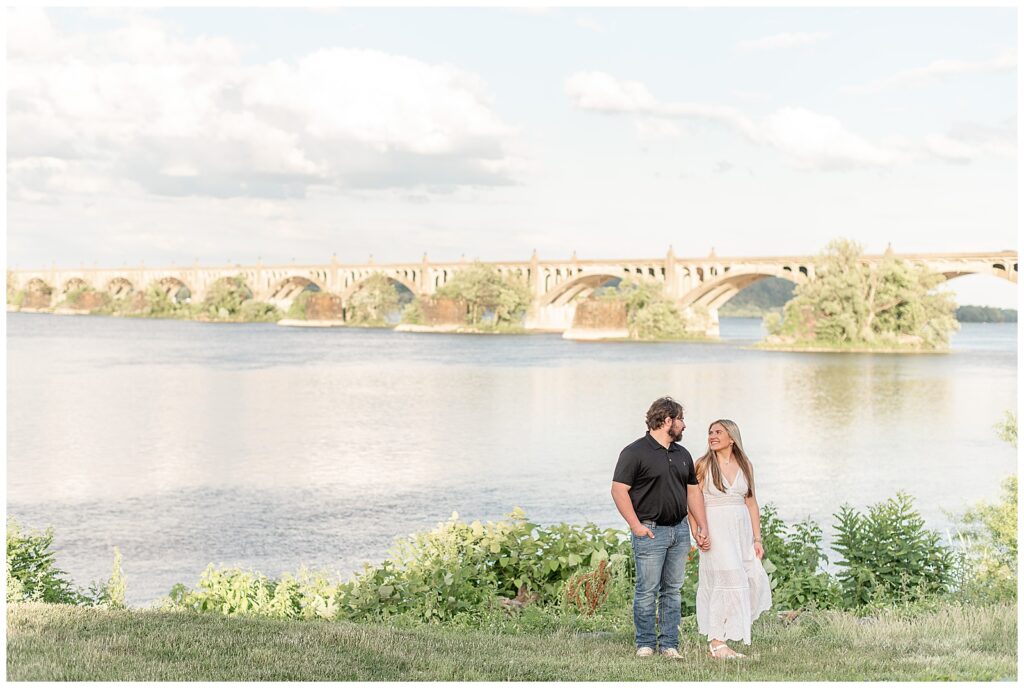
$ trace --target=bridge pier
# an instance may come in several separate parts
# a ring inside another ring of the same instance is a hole
[[[544,306],[533,305],[527,313],[524,324],[525,329],[530,331],[553,332],[563,332],[571,328],[576,310],[576,302],[572,302],[559,305],[552,304]]]

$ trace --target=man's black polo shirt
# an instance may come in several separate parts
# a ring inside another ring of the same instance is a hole
[[[687,498],[686,485],[698,485],[690,452],[678,444],[672,442],[667,450],[647,432],[644,436],[627,446],[621,451],[615,468],[613,481],[631,486],[629,496],[639,521],[654,521],[659,525],[675,525],[687,516]]]

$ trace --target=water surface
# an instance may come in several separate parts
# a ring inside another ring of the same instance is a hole
[[[489,336],[418,334],[356,329],[298,329],[265,324],[223,325],[189,322],[9,313],[8,326],[8,513],[33,526],[54,525],[59,564],[81,585],[109,575],[112,545],[122,549],[130,603],[147,604],[181,581],[192,586],[208,562],[254,568],[273,576],[304,564],[346,577],[364,561],[380,561],[395,537],[433,526],[457,511],[463,519],[497,519],[519,505],[537,522],[571,521],[622,527],[608,492],[618,450],[644,432],[643,415],[652,399],[668,393],[685,403],[687,427],[682,443],[697,457],[704,451],[707,424],[720,416],[737,420],[755,465],[760,501],[775,503],[786,520],[813,516],[828,530],[841,503],[862,507],[904,490],[915,497],[930,526],[945,529],[951,513],[998,494],[1000,479],[1016,470],[1015,450],[998,439],[992,427],[1016,402],[1016,325],[965,324],[947,355],[805,354],[744,349],[761,336],[758,320],[722,319],[722,343],[585,343],[564,341],[557,335]]]

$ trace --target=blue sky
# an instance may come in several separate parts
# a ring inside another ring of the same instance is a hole
[[[8,265],[99,264],[327,261],[334,252],[342,262],[416,260],[425,252],[435,258],[527,259],[534,248],[544,257],[660,256],[672,245],[679,256],[817,253],[833,236],[853,237],[869,251],[966,251],[1016,249],[1016,10],[1012,8],[783,8],[337,9],[179,8],[137,11],[77,8],[54,10],[8,10]],[[962,302],[1016,306],[1016,289],[990,277],[951,281]]]

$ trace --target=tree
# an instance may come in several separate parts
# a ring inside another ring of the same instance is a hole
[[[379,273],[375,273],[365,280],[360,288],[349,298],[349,321],[355,324],[382,326],[387,324],[387,315],[399,309],[399,296],[390,279]]]
[[[861,261],[861,246],[849,240],[837,239],[830,242],[815,264],[815,278],[797,286],[792,300],[786,305],[782,319],[766,318],[765,323],[770,333],[809,343],[864,345],[880,344],[892,346],[914,342],[925,348],[940,348],[948,345],[949,335],[959,327],[954,316],[956,306],[951,293],[935,291],[944,277],[921,266],[913,266],[890,255],[877,264],[869,265]]]
[[[492,316],[494,325],[510,325],[518,322],[526,312],[531,300],[529,288],[525,283],[504,277],[495,267],[476,262],[470,266],[455,273],[452,279],[435,293],[439,298],[464,299],[469,309],[468,321],[473,326],[482,324],[488,314]]]
[[[631,337],[637,339],[679,339],[687,337],[687,330],[697,327],[697,322],[690,323],[671,300],[663,294],[661,285],[651,282],[632,280],[624,280],[616,287],[602,288],[597,297],[602,300],[613,300],[620,301],[626,306],[627,324]],[[697,313],[694,321],[702,320],[706,313]]]

